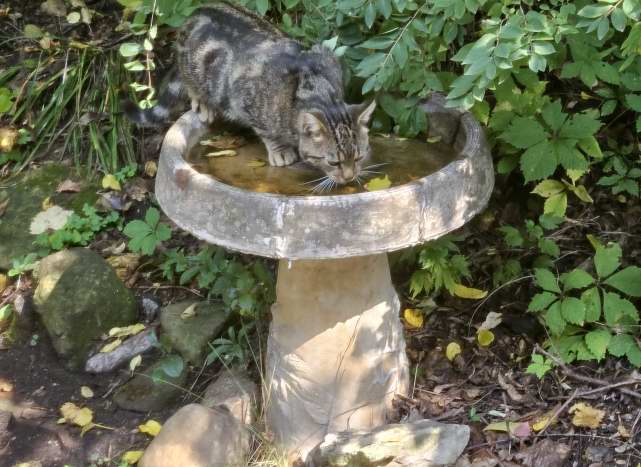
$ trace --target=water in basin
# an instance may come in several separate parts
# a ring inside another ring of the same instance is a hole
[[[457,157],[452,147],[439,141],[431,142],[374,135],[370,137],[372,156],[366,165],[376,165],[371,169],[379,173],[362,177],[361,185],[355,181],[347,185],[335,187],[331,190],[313,191],[322,173],[302,162],[286,167],[272,167],[268,164],[266,151],[262,143],[255,139],[240,137],[217,137],[213,135],[206,135],[202,141],[222,139],[222,144],[217,144],[215,148],[207,145],[196,144],[185,159],[198,171],[207,174],[226,184],[251,191],[293,195],[330,195],[359,193],[367,190],[365,186],[369,179],[388,176],[392,186],[398,186],[426,176],[439,170]],[[230,153],[234,156],[206,156],[210,154],[225,151],[225,141],[229,141]]]

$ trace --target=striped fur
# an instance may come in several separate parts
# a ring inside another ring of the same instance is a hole
[[[193,111],[198,111],[203,121],[218,119],[234,122],[253,129],[266,145],[271,165],[282,166],[290,164],[301,158],[317,167],[338,183],[346,183],[356,178],[369,152],[367,125],[375,105],[349,105],[344,102],[342,71],[339,63],[331,51],[319,45],[307,50],[258,15],[236,6],[222,2],[196,11],[180,31],[176,46],[177,70],[168,81],[156,107],[144,110],[129,106],[126,111],[131,119],[144,126],[159,126],[173,118],[173,109],[189,97]]]

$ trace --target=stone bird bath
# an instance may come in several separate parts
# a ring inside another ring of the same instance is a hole
[[[276,302],[273,306],[266,360],[264,402],[268,427],[291,456],[304,458],[329,432],[372,429],[385,423],[394,395],[408,393],[409,376],[398,298],[391,281],[387,253],[438,238],[462,226],[485,207],[494,185],[492,160],[481,127],[470,114],[444,108],[442,98],[436,96],[423,104],[430,123],[430,136],[437,136],[455,152],[455,159],[433,174],[405,184],[380,191],[324,196],[313,195],[293,196],[251,191],[228,185],[197,171],[183,157],[209,131],[193,112],[186,113],[168,130],[162,147],[156,182],[156,196],[164,212],[179,226],[202,240],[239,252],[279,259]]]

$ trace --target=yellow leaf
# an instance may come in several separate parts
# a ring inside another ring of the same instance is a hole
[[[134,372],[136,368],[140,365],[142,361],[142,357],[141,355],[137,355],[131,359],[129,363],[129,367],[132,373]]]
[[[442,138],[439,134],[439,136],[435,136],[427,138],[427,142],[432,144],[435,143],[439,142],[443,139]]]
[[[576,403],[568,412],[574,414],[572,421],[573,425],[580,427],[586,427],[594,429],[598,428],[606,413],[602,410],[596,409],[584,403]]]
[[[487,297],[487,291],[467,287],[461,284],[454,284],[453,291],[452,289],[453,294],[461,298],[470,299],[481,299]]]
[[[12,150],[19,137],[19,133],[15,129],[8,127],[2,127],[0,130],[0,151],[4,152],[8,152]]]
[[[102,187],[105,189],[111,189],[117,191],[121,191],[121,187],[120,183],[115,177],[113,174],[108,174],[103,177],[102,182]]]
[[[603,247],[603,245],[599,240],[597,237],[592,234],[587,234],[586,237],[589,242],[595,251],[599,248]]]
[[[184,320],[188,319],[195,316],[196,314],[196,310],[198,303],[194,303],[191,305],[182,312],[181,313],[180,317]]]
[[[480,346],[485,347],[491,345],[495,338],[495,337],[492,331],[485,329],[479,329],[477,333],[477,339]]]
[[[416,309],[411,309],[409,308],[404,310],[403,316],[408,325],[414,328],[420,328],[423,327],[424,317],[421,311]]]
[[[139,425],[139,431],[143,433],[146,433],[150,435],[155,437],[160,431],[162,427],[162,425],[158,422],[154,420],[149,420],[144,423],[145,424]]]
[[[102,347],[99,352],[102,353],[107,353],[112,351],[118,347],[122,344],[122,339],[118,338]]]
[[[157,171],[157,163],[154,161],[147,161],[145,164],[144,168],[144,172],[147,176],[152,178],[156,175]]]
[[[461,348],[459,344],[455,342],[451,342],[447,345],[446,350],[446,356],[449,361],[453,361],[460,353],[461,355]]]
[[[8,277],[4,274],[0,274],[0,294],[2,294],[7,287],[8,285]]]
[[[83,386],[80,388],[80,392],[83,398],[92,398],[94,395],[93,391],[87,386]]]
[[[262,167],[266,165],[265,161],[260,159],[253,159],[247,163],[247,166],[251,168],[257,168]]]
[[[71,402],[67,402],[60,407],[60,411],[65,421],[69,423],[72,423],[81,427],[87,426],[92,422],[93,416],[92,410],[86,407],[81,408]]]
[[[115,327],[110,329],[108,334],[111,337],[121,338],[137,334],[145,329],[145,325],[141,323],[138,323],[124,327]]]
[[[87,432],[93,428],[97,426],[93,423],[89,423],[81,428],[81,432],[80,433],[81,437]]]
[[[368,181],[364,186],[368,191],[374,191],[386,189],[390,187],[392,183],[387,174],[383,177],[374,178]]]
[[[144,452],[145,451],[139,450],[135,451],[128,451],[124,453],[121,459],[124,462],[131,465],[136,464],[141,458]]]
[[[223,150],[212,152],[205,154],[205,157],[222,157],[229,156],[229,157],[237,155],[237,151],[229,149],[225,150]],[[258,160],[256,160],[249,163],[248,162],[248,166],[253,167],[260,167],[265,165],[264,161]],[[250,165],[253,163],[255,164],[259,162],[262,164],[258,165]]]
[[[51,197],[46,197],[43,201],[41,206],[43,211],[45,211],[55,206],[54,202],[51,199]]]
[[[557,420],[554,416],[556,412],[556,408],[540,416],[533,421],[532,428],[534,432],[539,432],[549,425],[551,426],[555,424]]]

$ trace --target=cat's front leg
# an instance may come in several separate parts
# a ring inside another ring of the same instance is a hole
[[[263,141],[267,149],[269,164],[273,166],[278,166],[278,167],[290,165],[298,160],[298,155],[295,149],[290,146],[287,146],[269,139],[263,138]]]

